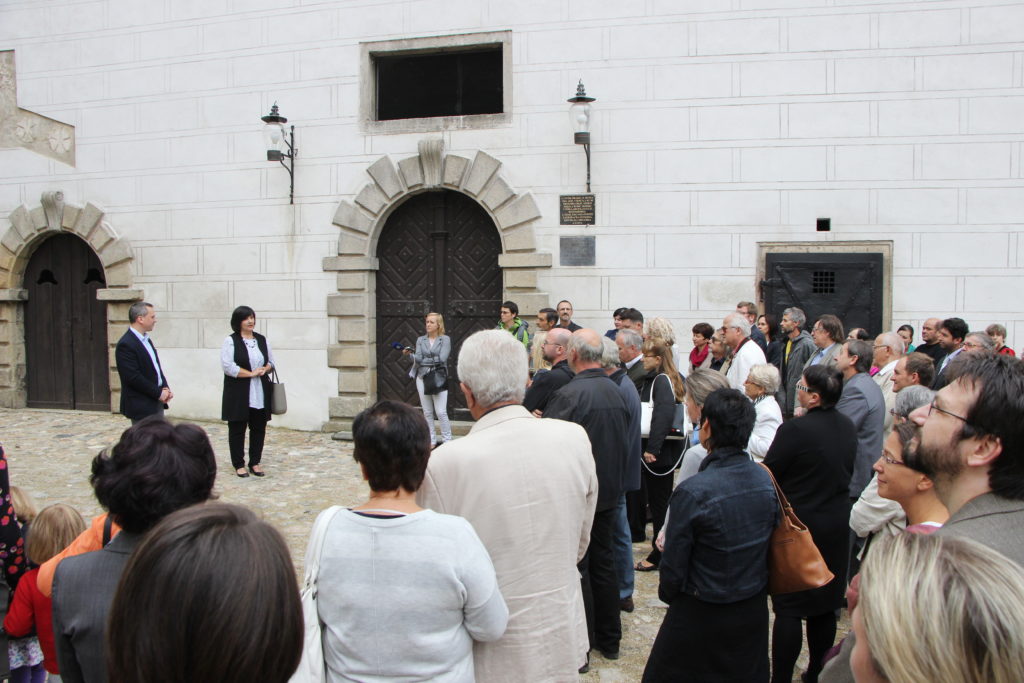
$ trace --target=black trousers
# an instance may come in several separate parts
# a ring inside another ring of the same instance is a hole
[[[249,408],[248,421],[228,421],[228,427],[230,455],[233,467],[237,470],[245,467],[244,456],[244,445],[246,426],[249,430],[249,467],[260,464],[265,438],[267,419],[265,410]]]
[[[645,468],[642,473],[642,490],[646,495],[652,521],[652,536],[651,551],[647,557],[647,561],[658,566],[661,559],[661,552],[655,545],[657,537],[664,523],[669,502],[673,489],[673,474],[671,473],[661,476],[654,475]],[[653,470],[657,466],[651,466]]]
[[[614,560],[614,531],[617,518],[617,506],[595,514],[588,550],[579,565],[587,622],[590,646],[604,652],[618,652],[621,638],[621,627],[619,601],[618,576]]]

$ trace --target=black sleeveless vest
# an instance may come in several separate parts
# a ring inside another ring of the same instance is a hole
[[[244,421],[249,419],[249,389],[251,381],[249,377],[243,378],[231,377],[225,374],[222,401],[222,420],[229,421]],[[240,334],[236,332],[231,335],[234,346],[234,362],[241,368],[251,371],[248,352]],[[267,420],[271,420],[270,404],[272,389],[269,377],[265,375],[260,378],[264,394],[264,410]],[[270,360],[265,336],[254,332],[253,334],[259,349],[263,355],[265,364]]]

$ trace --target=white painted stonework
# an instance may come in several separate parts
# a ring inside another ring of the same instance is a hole
[[[389,210],[388,179],[368,172],[376,163],[394,170],[398,193],[414,184],[422,140],[441,140],[444,159],[495,160],[501,181],[459,175],[456,186],[483,204],[500,228],[514,196],[534,202],[523,227],[503,232],[505,291],[526,305],[572,299],[579,322],[606,330],[612,309],[628,304],[672,320],[685,347],[694,322],[719,320],[739,299],[754,299],[762,243],[891,242],[891,325],[959,314],[974,328],[1002,321],[1014,349],[1024,346],[1024,310],[1016,296],[1024,284],[1024,32],[1024,3],[1001,0],[647,0],[638,3],[609,0],[275,0],[7,0],[0,4],[0,51],[14,51],[15,78],[0,81],[0,130],[16,131],[18,112],[30,112],[67,133],[55,142],[72,166],[5,137],[0,138],[0,238],[17,229],[9,216],[37,209],[43,192],[61,191],[68,205],[96,207],[131,254],[125,285],[160,309],[154,337],[176,394],[174,416],[218,418],[221,384],[217,353],[234,306],[250,304],[274,347],[289,394],[289,412],[275,423],[305,429],[340,426],[374,396],[372,262],[380,214]],[[362,43],[510,31],[511,116],[493,126],[426,126],[411,132],[381,132],[363,124]],[[598,200],[596,226],[559,226],[558,195],[584,191],[585,157],[572,138],[566,100],[581,77],[596,102],[592,130],[592,186]],[[278,164],[266,161],[259,120],[275,101],[296,129],[295,205],[288,204],[288,175]],[[559,236],[596,235],[595,267],[559,267]],[[17,397],[19,339],[0,337],[0,379]],[[7,239],[0,239],[0,265],[18,270]],[[814,232],[818,217],[831,217],[831,233]],[[0,310],[16,317],[16,294]]]

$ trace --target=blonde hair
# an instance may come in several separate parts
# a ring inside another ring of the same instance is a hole
[[[685,399],[686,391],[684,382],[675,365],[671,348],[662,340],[653,338],[644,341],[642,351],[645,354],[652,354],[658,357],[661,361],[660,372],[665,373],[671,381],[676,402],[681,402]]]
[[[435,317],[438,327],[438,335],[445,335],[445,328],[443,315],[437,312],[430,312],[425,315],[424,321],[431,316]]]
[[[81,515],[73,507],[63,504],[54,504],[43,509],[38,515],[32,525],[28,535],[26,552],[29,560],[36,564],[42,564],[61,552],[87,528]]]
[[[38,510],[34,500],[28,492],[17,486],[10,486],[10,492],[11,502],[15,512],[16,519],[20,524],[31,523],[37,516]]]
[[[750,369],[747,380],[762,388],[768,396],[774,394],[778,391],[781,382],[779,370],[772,364],[765,363],[753,365]]]
[[[649,320],[646,327],[646,338],[651,339],[660,340],[665,342],[667,346],[671,347],[676,341],[674,329],[670,321],[663,317],[656,317]]]
[[[965,682],[1008,683],[1019,681],[1024,670],[1024,568],[997,552],[969,538],[904,533],[878,541],[867,555],[861,575],[858,609],[877,673],[892,683],[958,683]]]

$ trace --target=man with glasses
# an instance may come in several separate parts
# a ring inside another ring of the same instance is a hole
[[[805,364],[805,368],[820,364],[836,365],[836,356],[839,350],[839,343],[845,338],[842,323],[835,315],[827,314],[820,317],[813,326],[811,332],[812,339],[819,350],[810,357]]]
[[[837,357],[837,368],[843,373],[844,383],[841,397],[836,406],[836,410],[850,418],[857,430],[857,454],[849,487],[850,499],[856,500],[870,480],[873,474],[872,466],[882,451],[883,433],[886,408],[882,393],[869,374],[873,356],[872,343],[860,340],[846,340],[841,346]]]
[[[1024,408],[1024,363],[1008,356],[988,354],[965,354],[950,370],[949,382],[938,393],[932,403],[913,412],[910,419],[921,427],[920,443],[907,462],[932,477],[938,495],[951,514],[950,521],[937,533],[974,538],[1024,566]]]
[[[541,371],[548,371],[552,365],[543,358],[543,347],[547,332],[557,326],[559,320],[557,312],[552,308],[543,308],[538,312],[537,319],[538,332],[533,335],[530,352],[530,363],[531,377]]]
[[[551,370],[537,374],[526,392],[523,403],[524,407],[538,417],[541,417],[552,395],[571,380],[575,373],[568,367],[567,354],[568,344],[571,334],[566,328],[556,327],[547,331],[542,347],[543,358],[551,364]]]

